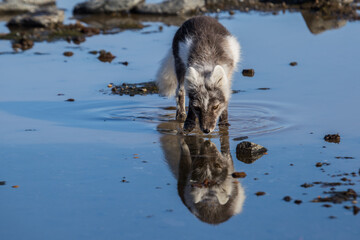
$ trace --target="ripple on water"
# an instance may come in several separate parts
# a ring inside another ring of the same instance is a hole
[[[235,102],[230,104],[229,109],[229,121],[231,125],[229,128],[229,134],[234,136],[245,135],[249,136],[266,134],[284,130],[290,127],[290,123],[286,119],[286,109],[279,104],[240,102]],[[101,113],[101,117],[107,120],[120,121],[143,121],[144,123],[157,124],[158,131],[165,133],[176,133],[181,129],[181,125],[176,121],[174,121],[176,109],[174,106],[165,106],[157,107],[146,105],[139,105],[135,106],[115,106],[98,109]],[[217,137],[220,133],[218,127],[209,137]],[[201,134],[201,131],[197,128],[191,134]]]

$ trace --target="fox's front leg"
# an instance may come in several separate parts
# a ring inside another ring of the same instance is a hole
[[[186,132],[190,132],[195,128],[196,124],[196,115],[191,106],[191,104],[189,104],[188,113],[186,120],[184,124],[184,131]]]
[[[220,116],[218,125],[221,126],[230,126],[230,124],[228,122],[228,108],[226,108],[221,114]]]
[[[186,117],[185,100],[185,90],[183,85],[180,85],[177,90],[177,92],[176,99],[177,103],[176,120],[183,122],[185,121]]]

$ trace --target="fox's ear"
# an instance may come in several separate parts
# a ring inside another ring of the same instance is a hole
[[[189,67],[186,72],[185,77],[185,86],[186,88],[190,87],[195,87],[200,85],[199,73],[192,67]]]
[[[225,75],[225,71],[224,70],[220,65],[216,65],[212,73],[211,78],[212,82],[217,86],[219,87],[225,83],[226,83]]]
[[[221,89],[227,98],[229,97],[230,88],[230,84],[224,70],[220,65],[216,65],[213,71],[211,76],[211,80],[216,87]]]

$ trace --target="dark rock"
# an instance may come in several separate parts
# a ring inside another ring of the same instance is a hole
[[[112,62],[112,60],[116,57],[110,52],[106,52],[105,50],[101,50],[98,59],[103,62],[110,62],[108,63]]]
[[[63,53],[63,55],[69,57],[73,56],[74,53],[70,51],[67,51]]]
[[[74,14],[91,14],[112,13],[119,13],[128,11],[144,1],[145,0],[95,0],[91,0],[89,1],[83,2],[76,5],[73,10]]]
[[[356,215],[357,215],[360,210],[360,208],[356,206],[353,206],[353,214]]]
[[[328,142],[336,143],[340,143],[340,135],[338,134],[328,134],[324,136],[324,140]]]
[[[239,143],[236,148],[236,155],[237,159],[243,162],[248,164],[252,163],[264,155],[267,151],[267,149],[266,148],[262,146],[251,142],[246,141],[242,141],[244,142]]]
[[[242,75],[248,77],[253,77],[255,73],[254,69],[245,69],[242,71]]]
[[[319,34],[327,30],[336,29],[340,28],[346,25],[347,20],[343,20],[335,17],[332,17],[326,16],[330,14],[329,13],[325,13],[310,11],[308,11],[304,10],[306,11],[301,11],[301,14],[310,32],[314,34]]]
[[[285,196],[283,199],[284,201],[289,202],[291,201],[291,197],[289,196]]]
[[[232,172],[232,177],[235,178],[244,178],[248,175],[244,172],[234,172],[233,174]]]
[[[338,159],[354,159],[354,157],[344,157],[343,157],[338,156],[334,158]]]
[[[320,196],[312,200],[312,202],[331,202],[336,204],[341,203],[345,201],[351,201],[356,200],[357,196],[357,194],[353,189],[349,189],[346,191],[337,191],[323,192],[326,194],[330,194],[330,196],[326,197],[320,197]]]
[[[315,185],[311,184],[305,183],[301,185],[301,187],[306,188],[312,187]]]
[[[31,49],[33,47],[34,43],[32,40],[24,38],[22,38],[18,41],[16,41],[12,44],[12,48],[15,50],[20,49],[24,51],[25,50]]]
[[[32,12],[37,11],[45,7],[54,7],[55,9],[56,0],[5,0],[1,2],[0,3],[0,13],[11,13],[28,12]]]
[[[193,13],[197,11],[199,9],[205,6],[205,0],[170,0],[155,4],[142,4],[136,7],[135,7],[134,11],[138,13],[145,14],[171,15],[180,15],[184,14]]]
[[[318,167],[322,167],[323,165],[323,163],[319,162],[317,162],[315,166]]]
[[[255,195],[260,196],[262,196],[266,194],[265,192],[259,191],[260,192],[256,192]]]
[[[11,40],[15,43],[19,43],[25,45],[19,42],[23,39],[33,42],[38,41],[46,41],[50,42],[62,39],[67,41],[71,44],[71,41],[76,44],[80,44],[80,43],[85,41],[85,37],[89,37],[95,35],[100,34],[100,30],[95,28],[83,26],[80,22],[76,22],[78,23],[65,25],[61,24],[53,28],[29,28],[23,29],[22,27],[20,32],[19,29],[15,28],[14,29],[10,28],[11,32],[6,34],[0,34],[0,39],[7,40]],[[15,45],[15,48],[22,48],[18,46],[20,45]],[[25,44],[30,47],[33,45]]]
[[[120,85],[116,86],[114,86],[111,90],[113,94],[126,95],[132,96],[137,95],[157,94],[159,93],[158,89],[155,83],[156,82],[146,82],[142,83],[138,83],[132,84],[128,83],[124,83]]]
[[[11,19],[6,25],[10,28],[47,28],[54,27],[58,25],[63,23],[64,19],[64,11],[62,10],[52,9],[54,10],[44,10],[26,14],[17,16]]]

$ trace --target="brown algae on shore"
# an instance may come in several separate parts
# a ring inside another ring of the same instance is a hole
[[[124,83],[120,85],[114,86],[111,90],[113,94],[119,94],[120,96],[125,95],[133,96],[138,95],[158,94],[160,92],[159,91],[155,83],[155,82],[150,81],[152,82],[134,83],[135,84],[129,83]]]

